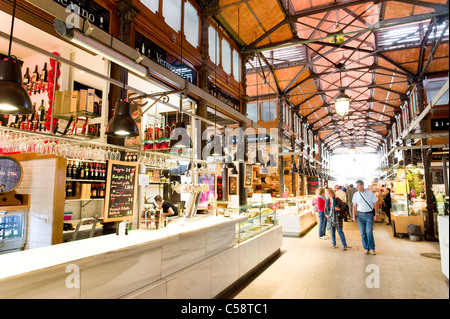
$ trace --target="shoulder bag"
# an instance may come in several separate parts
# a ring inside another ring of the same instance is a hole
[[[375,209],[369,204],[359,190],[358,192],[363,199],[366,203],[371,209],[371,213],[375,215]]]

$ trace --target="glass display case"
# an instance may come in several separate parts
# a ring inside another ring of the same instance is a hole
[[[278,202],[257,202],[235,208],[231,208],[227,207],[218,209],[217,213],[226,217],[241,215],[249,218],[245,221],[237,224],[236,235],[237,242],[242,242],[259,234],[269,229],[278,224],[277,217]]]
[[[407,199],[406,195],[395,195],[392,201],[391,220],[391,226],[394,237],[398,237],[399,234],[408,234],[408,225],[420,225],[422,235],[424,235],[424,219],[426,214],[424,212],[426,209],[426,202],[417,198],[412,201]]]
[[[392,209],[393,213],[397,216],[418,216],[422,215],[422,212],[425,207],[426,209],[426,202],[418,201],[412,201],[405,198],[407,197],[398,197],[396,196],[392,201]]]
[[[277,212],[279,224],[283,226],[283,236],[300,236],[306,232],[317,223],[317,221],[313,213],[312,201],[315,195],[308,195],[306,196],[302,196],[291,198],[279,198],[275,199],[278,205],[278,209]]]

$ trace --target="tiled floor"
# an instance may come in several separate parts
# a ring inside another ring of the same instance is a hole
[[[342,251],[338,235],[339,249],[331,249],[331,240],[320,240],[317,235],[318,231],[317,226],[302,238],[284,237],[280,256],[272,263],[240,286],[239,290],[231,293],[229,298],[242,299],[304,299],[312,298],[329,299],[407,299],[414,298],[449,299],[449,280],[442,274],[440,260],[421,256],[422,253],[439,253],[439,243],[426,241],[414,242],[407,238],[394,238],[391,233],[391,228],[383,223],[375,223],[374,232],[377,255],[373,256],[364,254],[358,226],[352,222],[348,222],[343,225],[349,248],[346,252]]]

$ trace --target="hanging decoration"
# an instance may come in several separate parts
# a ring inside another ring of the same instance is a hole
[[[57,127],[58,119],[53,117],[53,124],[51,123],[53,103],[54,103],[54,94],[55,90],[60,90],[60,85],[58,84],[58,80],[61,75],[61,62],[57,62],[53,59],[50,59],[50,69],[48,75],[48,91],[49,107],[47,113],[45,125],[46,129],[50,131],[52,126],[53,128]],[[59,53],[54,52],[52,53],[59,56]]]

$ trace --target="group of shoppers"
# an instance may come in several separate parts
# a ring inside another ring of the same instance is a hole
[[[377,204],[378,200],[372,191],[365,189],[363,181],[359,180],[356,183],[356,190],[351,184],[347,187],[335,186],[335,190],[328,188],[320,188],[316,190],[316,196],[313,205],[319,216],[319,239],[327,239],[326,234],[326,229],[328,228],[331,238],[333,248],[337,248],[336,239],[336,230],[339,235],[344,252],[348,248],[343,228],[343,222],[350,218],[353,222],[357,222],[359,227],[363,246],[366,254],[375,255],[375,245],[373,233],[373,225],[378,217],[378,208]]]

